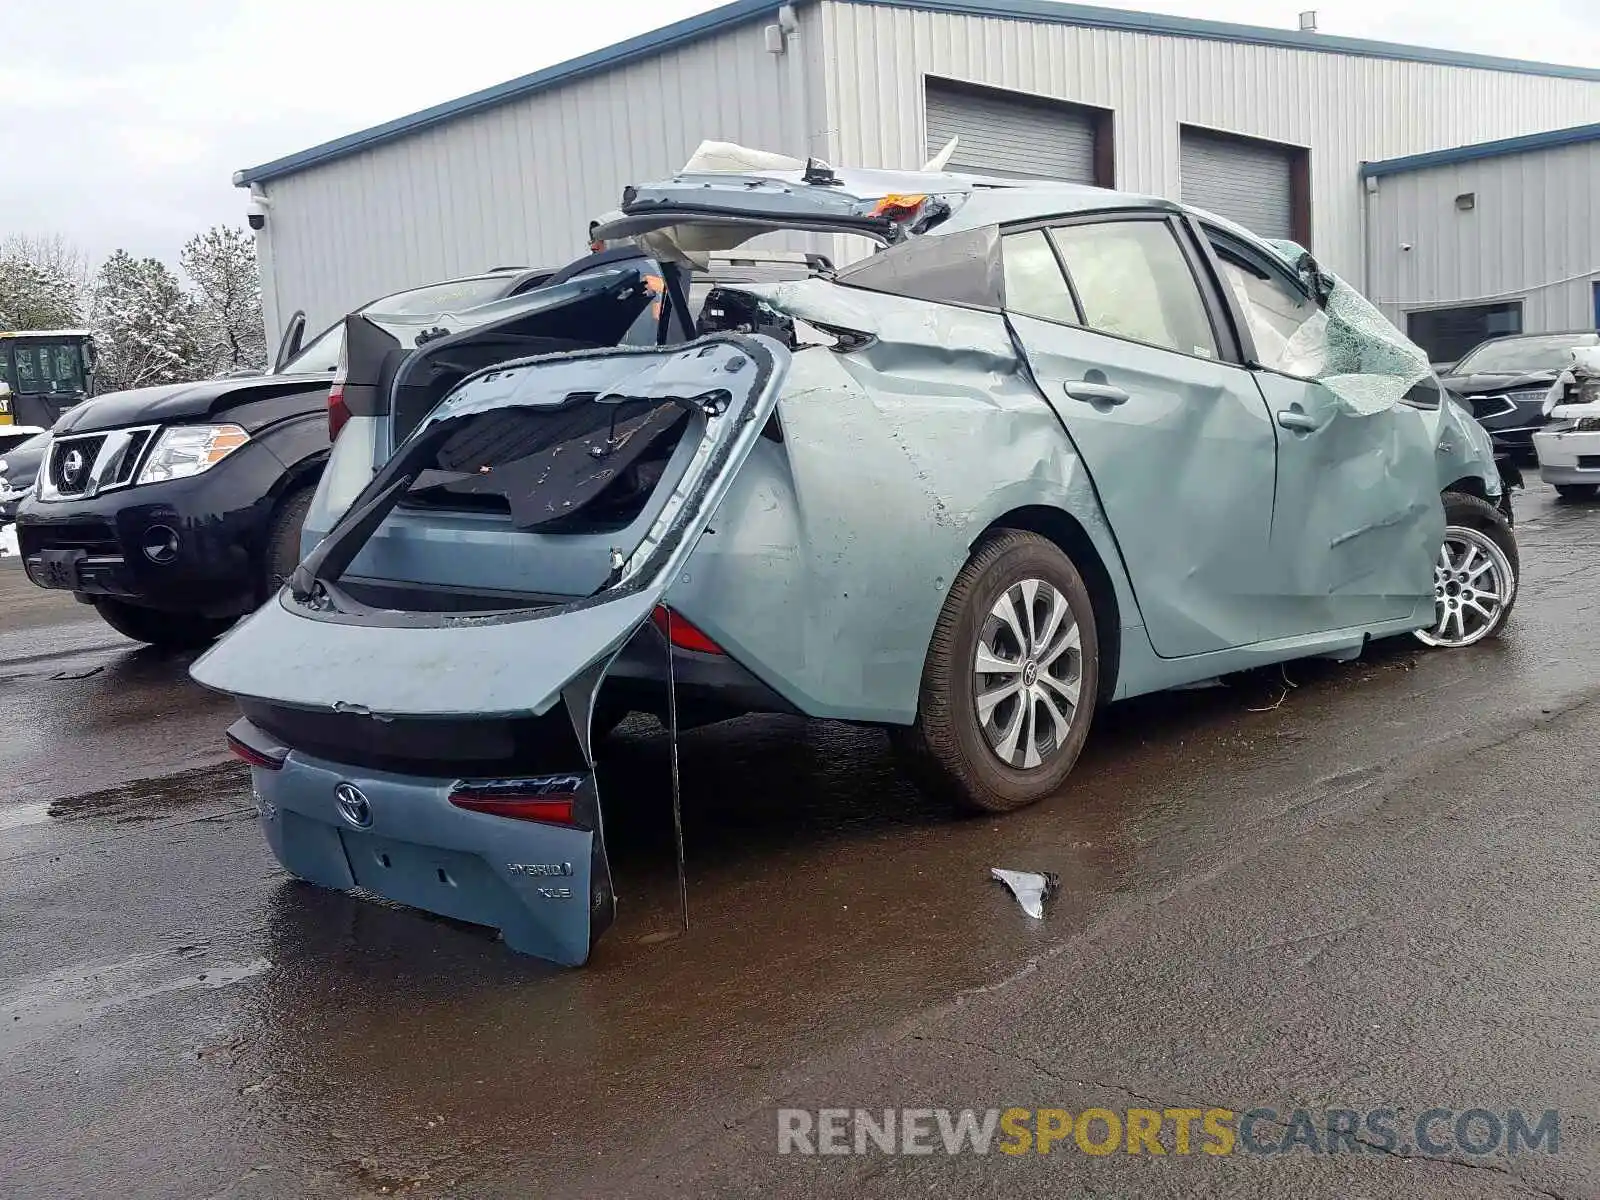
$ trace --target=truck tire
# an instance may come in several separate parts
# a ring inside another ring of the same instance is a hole
[[[1556,484],[1555,489],[1562,500],[1570,502],[1582,502],[1594,500],[1600,491],[1600,485],[1592,484]]]
[[[280,499],[269,523],[266,545],[265,596],[269,598],[279,590],[301,561],[300,544],[301,531],[314,494],[315,485],[315,481],[295,488]]]
[[[1002,813],[1025,807],[1057,792],[1077,761],[1092,722],[1098,693],[1098,642],[1091,597],[1080,573],[1062,549],[1036,533],[1001,529],[985,538],[956,578],[935,626],[924,666],[915,725],[889,731],[908,773],[927,791],[970,813]]]
[[[145,608],[114,599],[102,597],[94,600],[93,604],[101,618],[114,629],[128,638],[166,649],[186,649],[210,644],[235,622],[233,618],[214,618],[192,613],[181,613]]]

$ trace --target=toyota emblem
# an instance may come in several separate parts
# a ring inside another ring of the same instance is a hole
[[[74,484],[78,482],[80,476],[86,465],[86,459],[82,452],[76,449],[72,449],[68,452],[63,461],[62,467],[65,480],[70,484]]]
[[[367,828],[371,826],[373,817],[370,803],[362,791],[350,783],[340,783],[335,790],[335,800],[340,813],[349,823],[358,828]]]

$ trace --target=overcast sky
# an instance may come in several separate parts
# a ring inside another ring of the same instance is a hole
[[[186,237],[213,224],[243,220],[244,193],[230,186],[232,172],[488,86],[717,6],[703,0],[150,0],[0,0],[0,103],[4,132],[0,174],[0,233],[64,234],[97,259],[117,246],[173,260]],[[1300,8],[1317,7],[1323,32],[1586,65],[1600,65],[1600,0],[1149,0],[1129,7],[1293,29]]]

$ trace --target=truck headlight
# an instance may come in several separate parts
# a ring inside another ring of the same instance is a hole
[[[243,428],[233,424],[173,426],[162,431],[139,473],[136,483],[141,484],[186,478],[205,472],[249,441],[249,435]]]

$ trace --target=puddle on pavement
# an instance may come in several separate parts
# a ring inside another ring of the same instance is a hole
[[[129,1004],[195,988],[222,989],[266,973],[272,966],[266,957],[239,963],[206,964],[204,946],[183,945],[156,952],[138,954],[122,961],[88,967],[77,966],[19,982],[10,990],[0,994],[0,1051],[6,1051],[60,1026],[93,1019]]]
[[[123,824],[158,820],[184,808],[236,798],[241,807],[249,804],[250,784],[248,768],[231,760],[159,778],[140,780],[90,793],[56,800],[45,806],[47,818],[68,822],[94,819]],[[5,814],[12,810],[0,810],[0,828],[5,828]]]
[[[46,823],[50,818],[50,803],[27,803],[0,808],[0,832]]]

